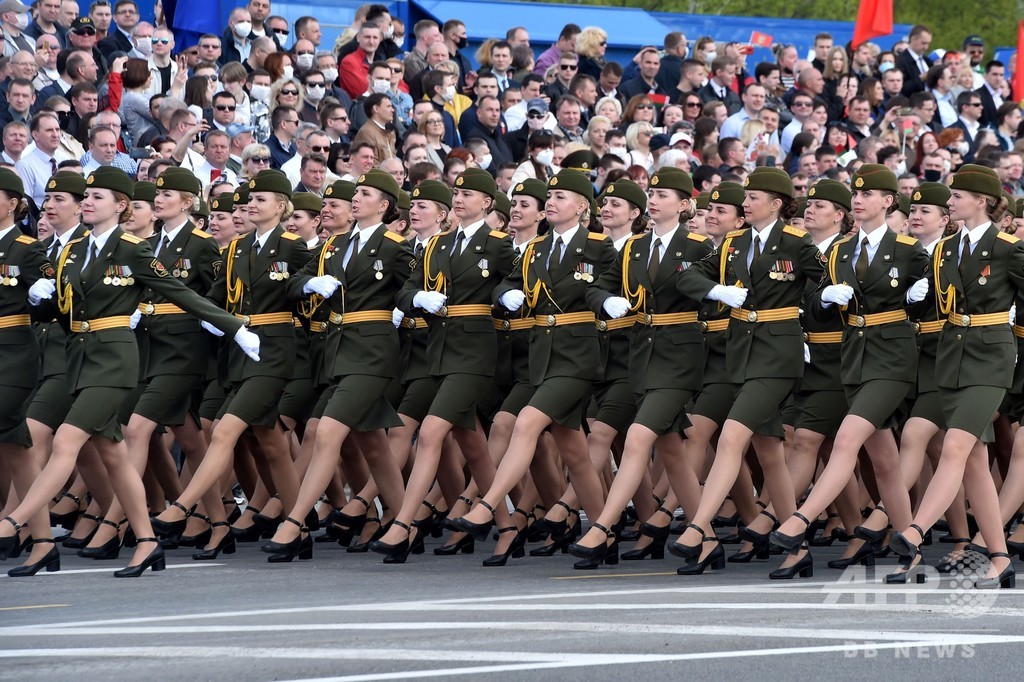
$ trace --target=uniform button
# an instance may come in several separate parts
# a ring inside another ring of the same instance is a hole
[[[647,339],[649,343],[653,343],[653,339],[651,337],[647,337],[649,338]]]
[[[447,325],[447,323],[446,322],[442,322],[442,327],[446,327]]]
[[[858,331],[858,336],[862,337],[864,336],[864,332],[862,331]]]
[[[548,335],[550,335],[552,330],[548,329],[544,332]]]
[[[962,335],[958,334],[956,338],[958,339],[956,340],[962,340]]]

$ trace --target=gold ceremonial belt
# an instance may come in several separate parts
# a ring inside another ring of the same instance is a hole
[[[788,307],[784,308],[761,310],[760,311],[732,308],[729,315],[734,319],[753,323],[763,323],[781,321],[795,319],[799,318],[799,307]]]
[[[113,316],[86,321],[71,321],[71,331],[74,333],[86,333],[118,328],[130,328],[130,316]]]

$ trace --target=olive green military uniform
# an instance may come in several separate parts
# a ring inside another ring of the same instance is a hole
[[[53,271],[41,242],[20,232],[18,226],[14,223],[0,239],[0,442],[25,446],[32,445],[25,420],[29,397],[36,388],[40,377],[40,349],[32,329],[26,291],[39,279],[52,277]],[[10,179],[20,186],[20,179],[0,176],[0,188]]]
[[[428,243],[422,260],[417,261],[411,275],[397,295],[397,307],[408,316],[425,318],[429,327],[427,358],[430,374],[438,379],[437,389],[428,413],[463,428],[474,429],[478,407],[492,390],[497,353],[497,344],[491,310],[491,294],[497,284],[511,273],[513,260],[511,239],[507,234],[491,230],[481,221],[470,236],[462,237],[462,228],[453,229],[434,236]],[[446,305],[435,314],[424,314],[412,303],[417,292],[426,290],[439,291],[447,296]],[[461,188],[494,194],[493,179],[488,182],[468,171],[458,177],[455,184]],[[461,250],[457,249],[456,239],[465,243]]]

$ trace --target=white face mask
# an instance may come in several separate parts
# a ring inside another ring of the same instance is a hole
[[[19,30],[25,30],[28,26],[30,22],[28,12],[24,12],[17,15],[16,25]]]
[[[617,156],[625,162],[629,157],[627,148],[623,147],[609,147],[607,151],[610,154]]]
[[[907,165],[905,160],[900,161],[897,167],[896,174],[899,175],[905,174],[907,171]]]
[[[491,166],[493,160],[492,155],[488,154],[482,157],[478,162],[480,168],[485,169]]]
[[[152,54],[152,44],[150,38],[144,38],[139,42],[137,44],[137,51],[141,54],[147,57]]]
[[[394,26],[393,24],[389,24],[387,29],[384,34],[385,38],[389,39],[393,37],[394,33]]]
[[[307,70],[312,66],[313,62],[314,55],[310,54],[301,54],[297,56],[296,62],[300,69]]]
[[[314,102],[318,102],[325,96],[325,87],[318,85],[309,85],[306,90],[306,98]]]
[[[717,56],[717,51],[709,51],[705,53],[705,59],[707,64],[710,65]]]
[[[550,166],[552,162],[554,157],[554,153],[553,149],[548,148],[544,149],[537,153],[536,157],[536,161],[543,166]]]
[[[324,74],[325,78],[328,83],[333,83],[337,80],[339,73],[337,68],[333,68],[322,69],[322,73]]]
[[[252,26],[251,22],[239,22],[234,25],[234,31],[237,37],[243,38],[247,38],[250,34],[252,30]]]
[[[454,85],[446,87],[445,91],[441,94],[442,98],[445,102],[450,102],[454,100],[456,94],[456,90]]]
[[[289,38],[289,34],[277,31],[274,31],[274,35],[275,35],[282,49],[286,47]]]
[[[293,79],[294,75],[294,69],[291,65],[283,67],[283,73],[282,77],[287,80]]]
[[[254,100],[266,102],[269,98],[270,94],[270,86],[262,85],[252,84],[250,91],[250,95]]]
[[[371,88],[374,93],[387,93],[390,89],[390,81],[386,79],[373,79]]]

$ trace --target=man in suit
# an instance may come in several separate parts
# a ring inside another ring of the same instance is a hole
[[[742,104],[737,93],[731,90],[729,86],[734,80],[738,66],[734,59],[724,56],[715,58],[711,65],[711,77],[706,85],[701,88],[697,94],[705,104],[715,100],[725,102],[729,115],[735,114],[741,108]]]
[[[984,127],[996,127],[996,112],[1004,101],[1002,94],[1005,83],[1005,67],[1003,63],[996,60],[991,60],[985,65],[984,84],[973,92],[980,97],[982,104],[982,113],[979,123]]]
[[[957,97],[957,106],[958,120],[948,127],[958,129],[963,132],[963,139],[969,146],[969,150],[963,157],[965,162],[973,161],[975,150],[975,139],[981,127],[979,119],[982,111],[982,99],[976,92],[964,91]]]
[[[132,32],[139,21],[139,14],[138,7],[134,0],[118,0],[114,6],[113,14],[114,28],[108,36],[100,41],[97,46],[104,57],[109,60],[114,52],[118,52],[127,54],[133,49]]]
[[[908,97],[924,89],[924,77],[933,62],[926,56],[933,36],[927,26],[915,25],[910,32],[908,40],[908,48],[898,55],[896,61],[897,68],[903,73],[903,83],[901,94]]]

